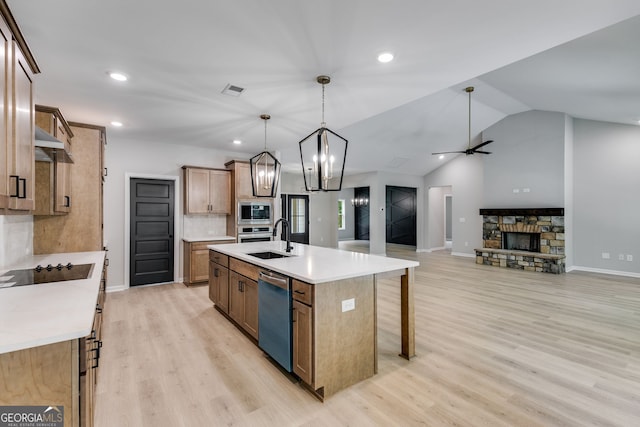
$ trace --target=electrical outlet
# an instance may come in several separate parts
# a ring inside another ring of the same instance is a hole
[[[530,188],[523,188],[523,193],[530,193],[531,189],[530,191]]]
[[[632,262],[633,260],[633,256],[631,254],[627,254],[626,259],[627,261]]]
[[[620,261],[624,261],[625,257],[624,254],[619,254],[618,258]]]
[[[610,253],[606,252],[602,252],[602,259],[610,259]]]
[[[515,187],[512,191],[514,192],[512,193],[519,193],[520,191],[520,189],[516,188]]]

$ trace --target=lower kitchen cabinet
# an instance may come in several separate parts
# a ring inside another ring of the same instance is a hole
[[[210,251],[209,256],[209,297],[218,309],[227,315],[229,311],[229,280],[228,257],[219,253],[214,251]]]
[[[193,241],[184,241],[184,256],[183,281],[185,285],[189,286],[193,285],[206,284],[209,279],[209,251],[208,246],[210,245],[235,242],[235,239],[227,240],[203,241],[191,242]]]
[[[257,282],[239,274],[235,271],[231,271],[229,277],[229,316],[245,330],[250,335],[258,340],[258,286]]]
[[[313,308],[294,299],[293,304],[293,323],[292,330],[293,352],[293,371],[302,381],[310,385],[313,384]]]

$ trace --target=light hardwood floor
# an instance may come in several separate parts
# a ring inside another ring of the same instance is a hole
[[[209,300],[206,287],[187,288],[181,284],[140,288],[109,294],[105,310],[104,341],[97,392],[96,427],[131,426],[409,426],[640,426],[640,280],[587,273],[556,275],[518,271],[475,265],[474,259],[454,257],[446,253],[414,253],[395,247],[389,249],[390,256],[417,259],[421,264],[415,274],[416,357],[409,362],[397,356],[400,348],[399,281],[382,281],[378,288],[378,314],[379,374],[340,393],[321,403],[275,368],[258,348],[216,311]]]

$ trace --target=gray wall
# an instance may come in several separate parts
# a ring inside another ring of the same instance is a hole
[[[507,117],[484,131],[482,139],[495,141],[485,148],[493,154],[484,156],[484,171],[483,208],[491,208],[520,207],[524,208],[541,207],[564,207],[564,166],[565,114],[545,111],[528,111]]]
[[[338,240],[353,240],[355,236],[355,209],[352,205],[350,200],[354,198],[354,188],[343,188],[343,190],[339,192],[337,198],[345,200],[345,230],[338,230]]]
[[[574,211],[574,261],[576,266],[627,272],[640,273],[640,127],[576,119],[574,123]],[[602,252],[609,252],[610,259],[602,259]],[[633,261],[625,261],[629,254],[633,256]],[[618,259],[620,254],[624,255],[624,262]]]
[[[452,222],[452,254],[475,256],[474,249],[482,247],[482,218],[479,214],[479,210],[483,202],[482,196],[483,192],[483,156],[476,155],[470,156],[460,155],[424,177],[424,188],[451,186],[451,193],[453,197]],[[434,231],[429,230],[431,219],[425,219],[426,241],[429,242],[433,238],[437,239],[442,237],[432,235]],[[429,199],[425,203],[425,209],[429,212]],[[442,204],[441,200],[434,203]]]
[[[427,242],[427,249],[441,249],[445,247],[445,194],[451,194],[451,187],[447,186],[444,187],[431,187],[428,191],[428,203],[427,201],[428,210],[427,214],[428,218],[428,234],[429,238]]]

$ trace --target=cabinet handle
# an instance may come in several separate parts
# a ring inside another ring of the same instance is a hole
[[[65,205],[63,206],[67,207],[70,207],[70,196],[64,196],[65,200]]]
[[[99,367],[100,351],[102,347],[102,341],[98,340],[97,339],[94,343],[94,347],[89,351],[95,352],[95,356],[92,360],[96,363],[90,368],[95,369]]]
[[[18,197],[19,199],[19,185],[20,179],[18,175],[10,175],[10,179],[16,178],[15,190],[15,194],[10,194],[10,197]]]
[[[303,295],[306,293],[304,291],[296,290],[294,290],[294,294],[295,293]]]
[[[295,323],[296,322],[295,311],[296,310],[295,307],[292,307],[292,323]]]
[[[19,178],[19,182],[23,183],[22,184],[22,195],[17,197],[20,199],[26,199],[26,178]]]
[[[218,268],[214,268],[214,277],[219,277],[219,270]]]
[[[240,292],[244,292],[244,282],[242,281],[238,281],[238,289]]]
[[[104,175],[105,177],[108,176],[108,168],[106,167],[104,167]]]

